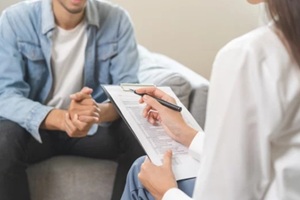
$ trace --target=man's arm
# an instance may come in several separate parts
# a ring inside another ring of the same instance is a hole
[[[44,120],[41,125],[41,129],[50,130],[57,130],[64,131],[65,129],[65,116],[68,112],[64,110],[56,109],[52,109],[54,110],[51,110]]]
[[[121,10],[121,14],[119,16],[119,25],[117,39],[118,37],[118,54],[111,61],[111,69],[110,73],[112,76],[112,84],[129,83],[134,83],[138,82],[137,73],[138,75],[139,61],[139,57],[137,47],[137,43],[135,37],[133,26],[128,14],[123,10]]]
[[[34,138],[41,142],[41,139],[39,133],[39,128],[42,122],[48,114],[53,108],[51,107],[45,106],[36,101],[29,99],[29,95],[31,89],[29,85],[25,80],[28,72],[26,68],[25,63],[21,54],[18,50],[17,43],[17,37],[16,31],[12,27],[13,22],[10,21],[12,16],[8,17],[6,12],[1,14],[0,23],[0,61],[1,59],[0,68],[0,117],[13,121],[17,123],[31,133]]]
[[[118,53],[111,61],[110,73],[112,76],[112,84],[129,83],[137,83],[138,79],[137,77],[139,65],[139,57],[137,48],[137,44],[132,23],[128,14],[126,11],[121,9],[119,17],[119,22],[118,37],[117,35],[118,41]],[[116,110],[112,103],[98,103],[99,107],[101,111],[99,122],[100,123],[112,122],[120,117]]]

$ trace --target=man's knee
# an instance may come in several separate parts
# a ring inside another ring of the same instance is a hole
[[[135,154],[136,156],[136,158],[140,156],[145,155],[145,153],[142,147],[134,134],[128,127],[126,123],[122,120],[121,120],[118,125],[119,139],[120,147],[121,151],[125,152],[129,152]]]
[[[0,121],[0,159],[3,160],[19,160],[23,158],[24,150],[27,141],[29,137],[28,133],[21,127],[17,124],[13,122],[9,121]]]

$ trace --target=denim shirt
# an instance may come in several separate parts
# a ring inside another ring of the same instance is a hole
[[[54,107],[45,106],[46,100],[52,95],[53,77],[51,70],[51,61],[52,39],[53,32],[56,25],[52,9],[52,0],[39,0],[37,1],[25,1],[12,6],[4,11],[0,19],[0,120],[8,119],[17,123],[28,131],[36,139],[41,142],[41,138],[39,132],[40,125],[48,114]],[[88,40],[85,54],[84,75],[84,85],[93,89],[93,98],[98,102],[102,102],[107,99],[105,94],[100,85],[103,84],[118,84],[124,82],[134,83],[138,82],[137,74],[139,65],[137,47],[131,22],[126,12],[119,7],[103,2],[96,0],[87,0],[86,15]]]

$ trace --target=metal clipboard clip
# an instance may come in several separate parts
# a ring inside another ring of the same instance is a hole
[[[123,89],[121,90],[128,92],[126,91],[131,92],[133,90],[144,87],[156,87],[156,85],[152,84],[145,83],[147,84],[139,83],[121,83],[120,86]]]

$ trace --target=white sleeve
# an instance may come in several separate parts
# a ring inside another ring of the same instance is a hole
[[[199,161],[201,160],[201,159],[203,148],[205,137],[205,133],[203,131],[199,131],[195,137],[194,138],[189,147],[189,152],[191,156]]]
[[[205,137],[205,133],[203,131],[199,131],[195,137],[194,138],[189,148],[189,152],[195,159],[200,160],[201,158],[203,146],[203,142]],[[172,188],[165,193],[162,200],[175,200],[173,199],[180,200],[191,200],[191,198],[184,193],[184,192],[177,188]]]
[[[193,200],[190,197],[183,192],[177,188],[172,188],[168,190],[164,195],[162,199],[163,200],[176,200],[174,199],[179,200]]]
[[[206,137],[203,156],[194,192],[194,199],[209,200],[261,199],[270,181],[271,173],[271,157],[270,153],[271,145],[269,139],[270,134],[277,129],[276,125],[279,124],[280,109],[277,83],[269,73],[268,68],[273,66],[264,66],[263,60],[256,57],[257,53],[252,49],[242,48],[236,48],[236,46],[222,50],[218,55],[215,61],[210,86],[205,129]]]

